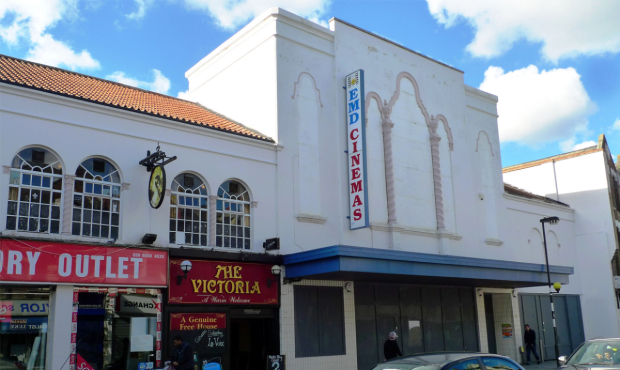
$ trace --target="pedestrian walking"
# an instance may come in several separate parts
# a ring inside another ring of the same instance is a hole
[[[181,336],[177,335],[173,340],[173,342],[176,347],[175,353],[174,360],[172,364],[176,370],[193,370],[194,366],[193,356],[191,346],[183,340]]]
[[[384,342],[384,355],[385,361],[395,358],[402,355],[396,339],[398,337],[396,333],[392,331],[389,335],[388,339]]]
[[[529,325],[525,324],[525,329],[524,340],[526,348],[526,365],[530,365],[530,353],[533,353],[537,361],[537,365],[541,363],[539,355],[537,354],[536,343],[536,335],[535,331],[531,329]]]

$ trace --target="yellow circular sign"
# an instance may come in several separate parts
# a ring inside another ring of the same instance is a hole
[[[149,182],[149,193],[148,191],[150,206],[156,209],[160,207],[163,202],[165,191],[166,177],[164,168],[161,166],[155,166],[152,171]]]

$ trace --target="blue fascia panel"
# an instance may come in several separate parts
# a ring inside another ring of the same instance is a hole
[[[465,266],[489,269],[525,271],[536,272],[546,272],[546,268],[544,264],[537,264],[507,261],[455,256],[429,254],[360,247],[338,245],[292,254],[284,256],[284,263],[288,270],[290,265],[336,257],[350,257],[360,259],[367,259],[378,268],[380,261],[399,261],[440,265]],[[569,275],[574,273],[574,267],[550,265],[550,272],[556,274],[564,274]]]

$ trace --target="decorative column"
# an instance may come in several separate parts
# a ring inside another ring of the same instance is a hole
[[[438,231],[444,231],[445,229],[443,207],[443,199],[441,181],[440,161],[439,152],[439,144],[441,137],[436,133],[437,123],[433,116],[431,116],[430,138],[433,173],[433,177],[435,200],[437,227]]]
[[[64,195],[63,210],[62,217],[63,217],[61,233],[63,235],[71,235],[73,197],[74,191],[75,175],[64,174],[64,188],[63,197]]]
[[[218,197],[215,195],[211,195],[208,197],[209,203],[208,215],[209,223],[208,242],[208,246],[212,248],[216,246],[216,235],[217,205],[217,201]]]
[[[392,138],[392,129],[394,126],[388,116],[382,124],[384,155],[385,178],[386,182],[387,207],[388,209],[388,224],[396,224],[397,222],[395,196],[394,174],[393,167]]]

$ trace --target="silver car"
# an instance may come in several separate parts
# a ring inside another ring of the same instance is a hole
[[[586,341],[579,346],[569,357],[564,356],[558,357],[561,365],[560,369],[577,369],[582,370],[590,368],[602,369],[607,368],[620,369],[620,338],[599,338]]]

